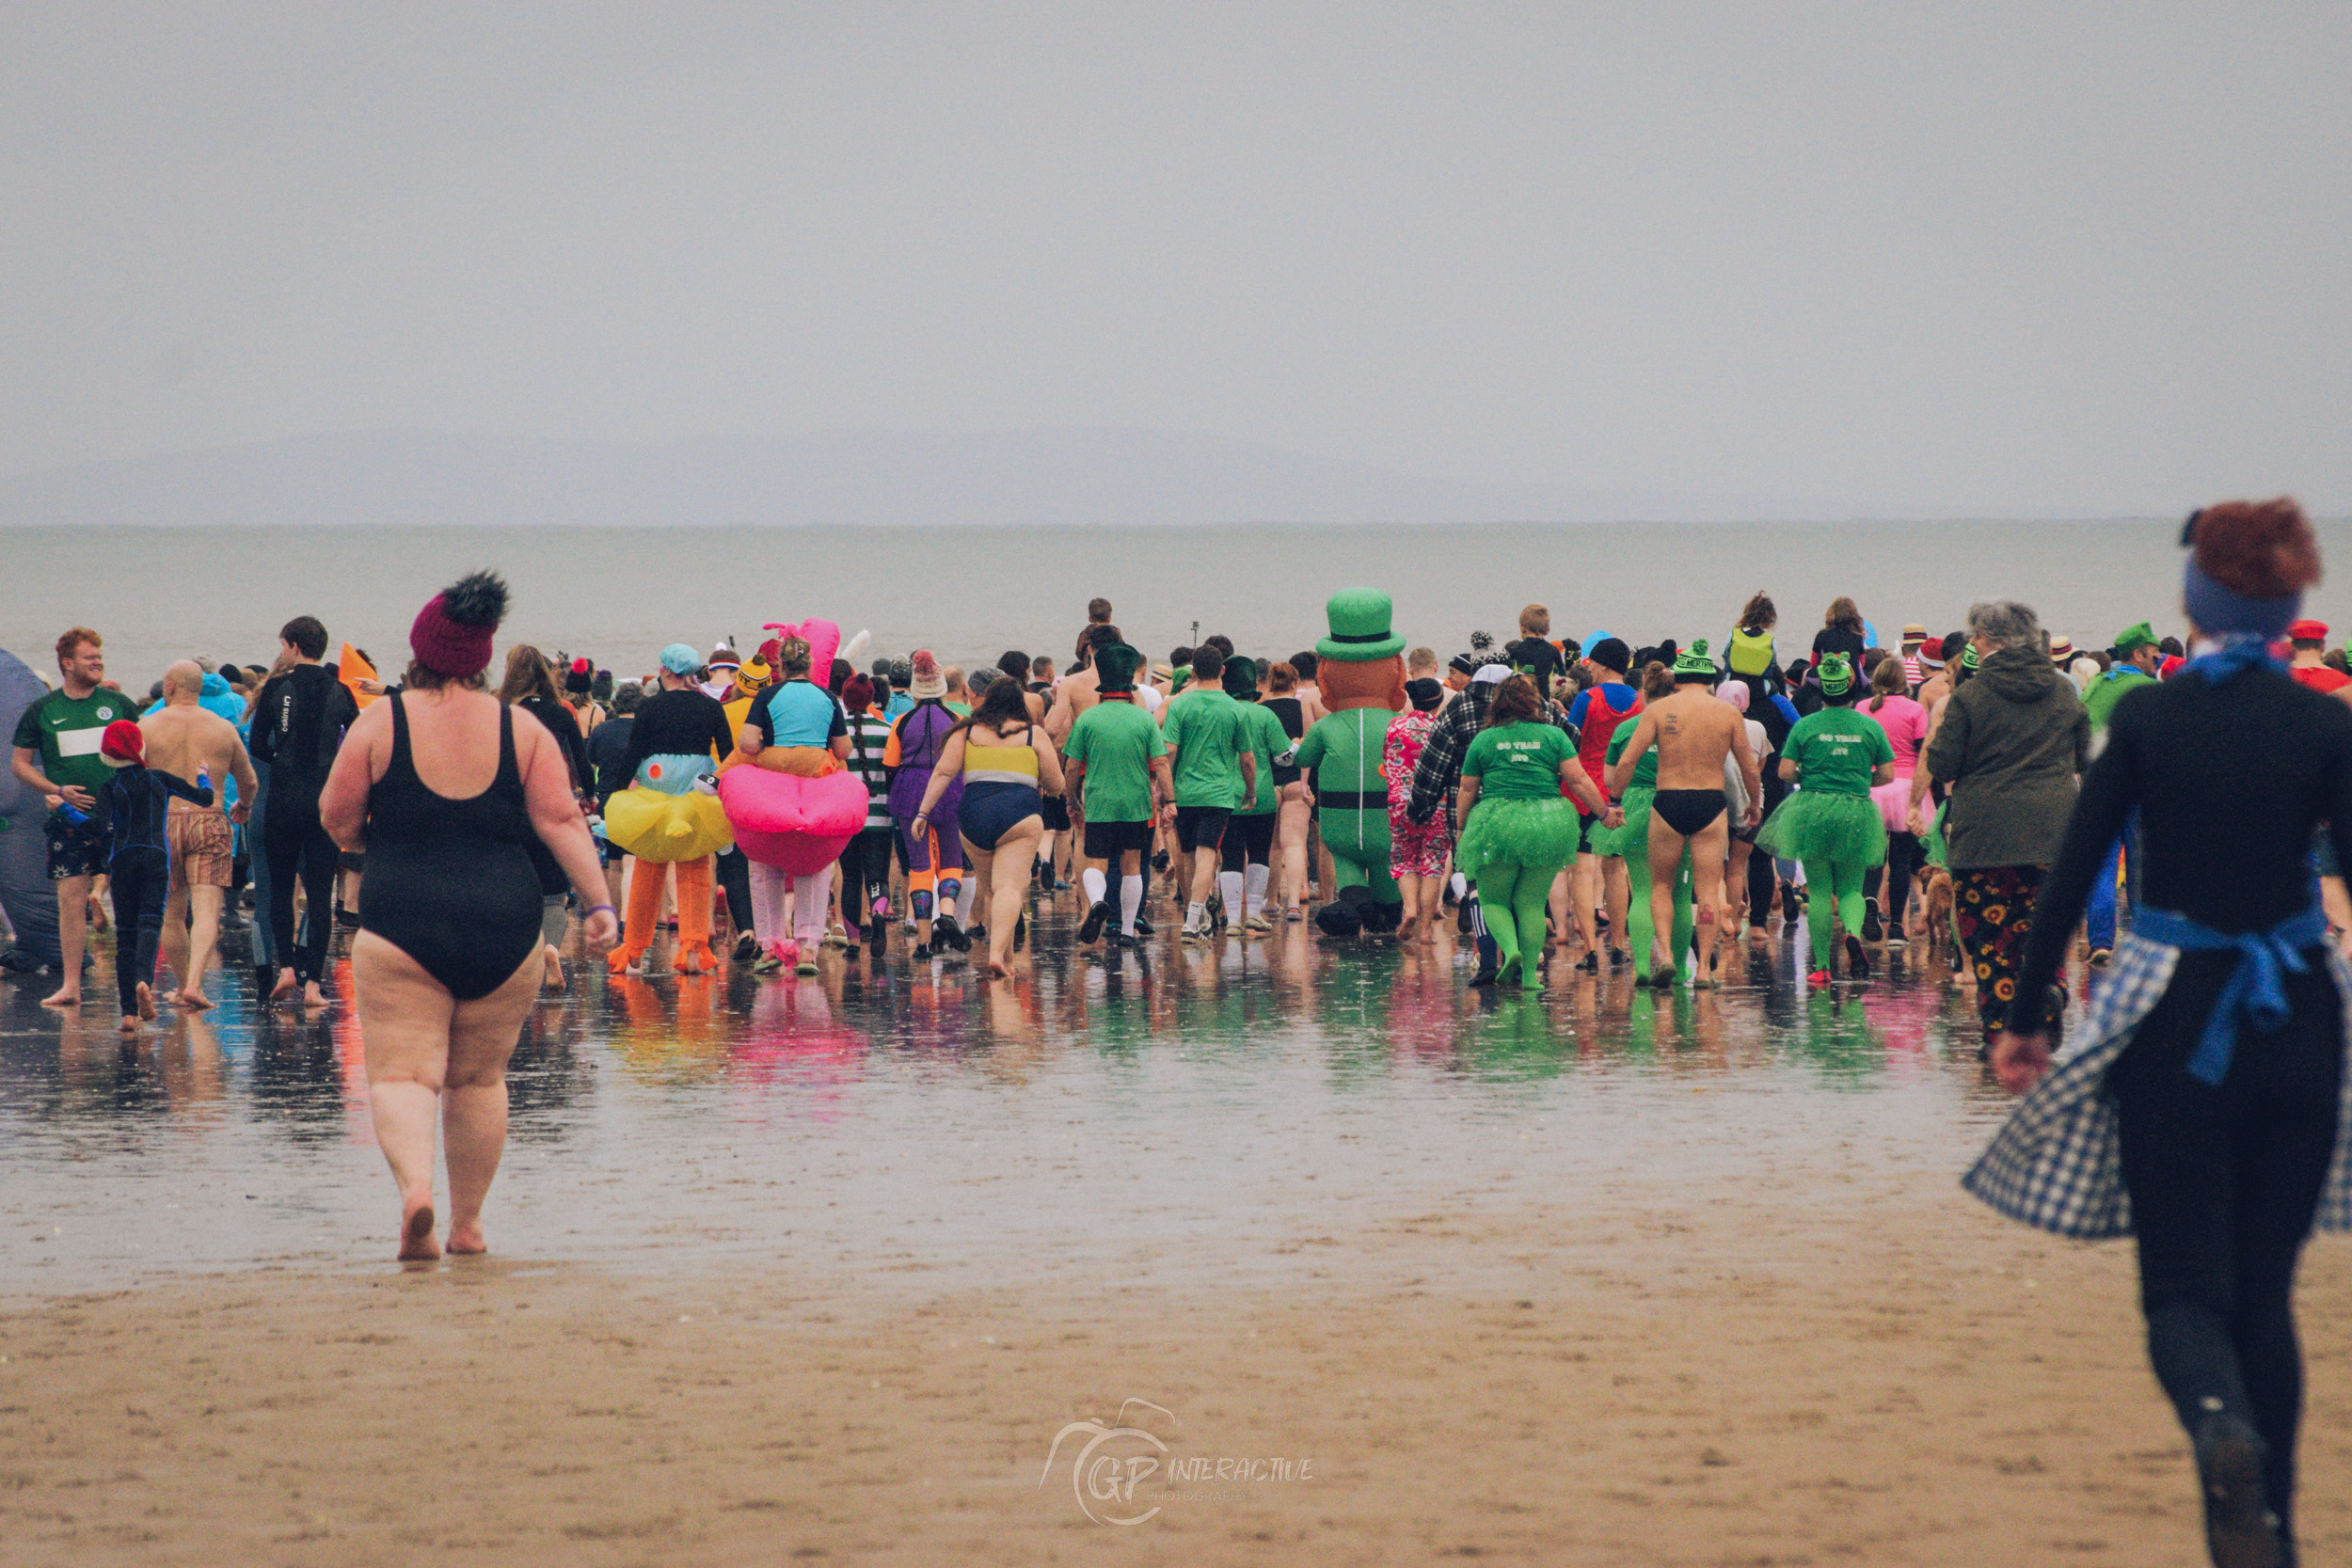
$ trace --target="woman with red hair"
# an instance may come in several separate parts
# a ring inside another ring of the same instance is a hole
[[[2352,1229],[2352,1130],[2341,1111],[2352,974],[2328,941],[2314,885],[2310,845],[2324,819],[2342,857],[2352,862],[2352,706],[2299,686],[2272,655],[2321,570],[2312,531],[2292,500],[2210,507],[2189,519],[2184,603],[2197,633],[2186,666],[2169,680],[2132,689],[2116,703],[2037,905],[1994,1068],[2012,1092],[2036,1086],[1967,1180],[1972,1192],[2010,1215],[2073,1237],[2137,1235],[2149,1350],[2156,1374],[2194,1443],[2213,1560],[2249,1566],[2293,1562],[2294,1458],[2303,1384],[2290,1293],[2299,1251],[2312,1228]],[[2087,1040],[2053,1071],[2047,1000],[2106,852],[2135,810],[2142,826],[2146,898],[2087,1018]]]

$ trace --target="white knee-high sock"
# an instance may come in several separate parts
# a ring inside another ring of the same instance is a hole
[[[1245,919],[1258,916],[1263,911],[1270,877],[1270,865],[1263,863],[1251,863],[1247,866],[1246,882],[1247,887]]]
[[[1223,902],[1226,919],[1237,923],[1248,918],[1243,904],[1245,894],[1245,880],[1243,872],[1220,869],[1216,879],[1219,894]]]
[[[1136,921],[1144,901],[1145,879],[1140,876],[1122,877],[1121,889],[1121,932],[1130,936],[1136,935]]]
[[[1104,902],[1106,898],[1106,878],[1104,871],[1089,867],[1081,872],[1081,885],[1089,905]]]

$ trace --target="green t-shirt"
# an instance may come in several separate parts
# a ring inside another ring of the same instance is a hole
[[[2123,665],[2093,680],[2083,700],[2094,731],[2103,731],[2108,722],[2115,705],[2125,693],[2140,686],[2156,684],[2155,679],[2135,666]]]
[[[1784,758],[1796,761],[1800,769],[1799,785],[1808,791],[1867,797],[1871,789],[1871,773],[1877,766],[1893,763],[1894,752],[1882,726],[1866,713],[1850,707],[1825,707],[1801,720],[1789,732],[1781,751]]]
[[[115,774],[101,758],[100,747],[105,726],[116,720],[137,720],[137,710],[122,693],[102,687],[84,699],[72,699],[59,689],[28,706],[19,719],[12,743],[16,747],[39,751],[41,772],[56,784],[74,784],[94,792],[102,790]]]
[[[1613,766],[1621,760],[1640,721],[1638,715],[1622,721],[1613,732],[1606,750],[1605,762]],[[1640,788],[1656,789],[1658,750],[1653,744],[1637,763],[1628,784],[1628,789]]]
[[[1481,778],[1481,798],[1530,800],[1561,797],[1560,763],[1576,758],[1576,749],[1558,726],[1535,720],[1483,729],[1473,738],[1463,760],[1462,774]]]
[[[1150,784],[1152,762],[1167,752],[1159,724],[1132,701],[1105,700],[1084,711],[1073,724],[1062,751],[1069,759],[1085,763],[1083,811],[1087,821],[1148,822],[1152,816]]]
[[[1242,803],[1244,782],[1239,764],[1240,752],[1248,745],[1241,705],[1219,688],[1199,687],[1168,703],[1162,721],[1163,735],[1173,759],[1175,802],[1180,807],[1205,807],[1232,811]]]
[[[1266,815],[1278,810],[1280,793],[1273,776],[1273,757],[1289,750],[1293,743],[1277,717],[1258,703],[1237,703],[1243,717],[1243,734],[1256,757],[1257,789],[1254,800],[1240,807],[1236,815]]]

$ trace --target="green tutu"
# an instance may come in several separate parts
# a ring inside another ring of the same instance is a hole
[[[1629,859],[1646,856],[1647,830],[1656,792],[1653,786],[1636,785],[1627,790],[1620,803],[1624,817],[1623,826],[1614,830],[1596,826],[1587,836],[1583,847],[1594,855]]]
[[[1830,861],[1867,867],[1880,864],[1885,857],[1886,829],[1878,804],[1868,797],[1800,789],[1788,797],[1760,828],[1756,841],[1758,847],[1776,858],[1803,861]]]
[[[1580,833],[1578,813],[1565,798],[1553,797],[1534,800],[1481,798],[1475,804],[1454,849],[1455,868],[1474,882],[1486,865],[1506,862],[1533,867],[1558,867],[1573,863],[1578,852]]]
[[[1948,870],[1947,847],[1944,829],[1950,803],[1947,800],[1933,815],[1930,822],[1930,831],[1924,843],[1925,863],[1935,869]]]

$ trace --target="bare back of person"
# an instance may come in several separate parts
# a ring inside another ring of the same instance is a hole
[[[195,704],[170,704],[141,721],[148,765],[194,783],[200,769],[217,786],[225,780],[241,773],[249,793],[252,778],[242,741],[233,724]],[[173,809],[195,809],[175,799]]]
[[[1657,787],[1661,790],[1722,789],[1725,758],[1746,751],[1745,723],[1740,712],[1701,685],[1686,684],[1645,711],[1655,723],[1658,762]]]

